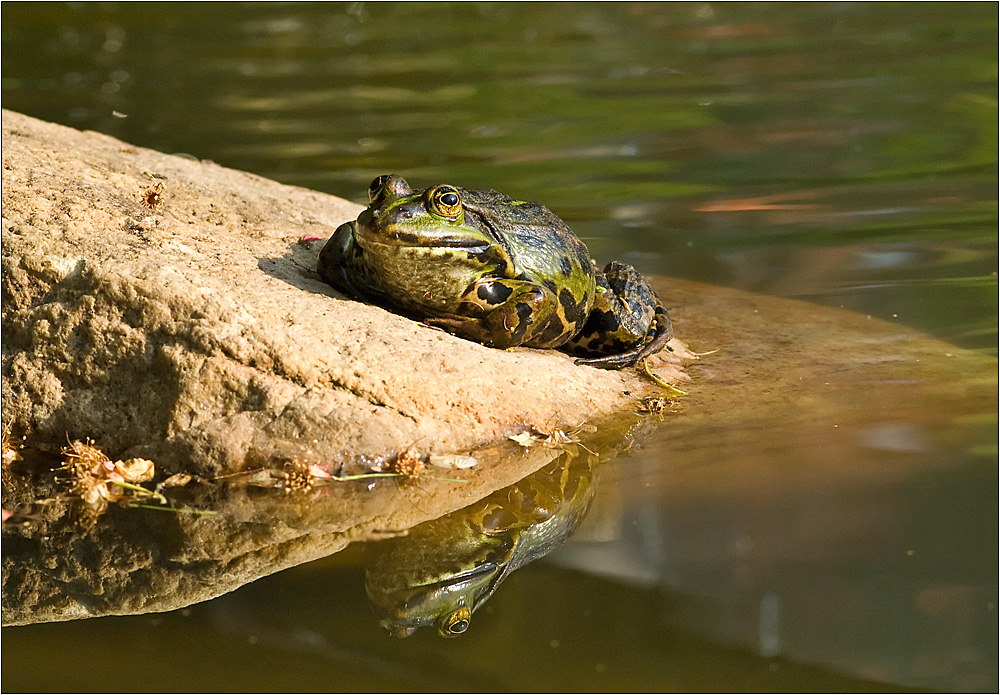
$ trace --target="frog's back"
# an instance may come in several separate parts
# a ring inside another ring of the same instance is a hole
[[[584,284],[588,293],[592,292],[594,272],[587,247],[562,220],[543,205],[533,202],[515,200],[495,190],[482,189],[478,190],[462,190],[463,205],[475,215],[467,221],[492,234],[514,261],[515,268],[508,271],[511,278],[523,274],[533,281],[543,282],[547,279],[560,286]]]

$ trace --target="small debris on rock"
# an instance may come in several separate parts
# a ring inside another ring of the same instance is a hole
[[[410,446],[406,450],[399,452],[392,466],[391,471],[409,478],[416,478],[422,473],[425,467],[426,457]]]
[[[66,471],[69,476],[68,482],[71,494],[83,503],[83,520],[91,524],[106,511],[109,503],[147,502],[154,501],[165,505],[168,501],[160,494],[142,487],[138,484],[151,480],[155,473],[154,463],[146,459],[136,458],[113,462],[89,440],[85,442],[77,440],[61,450],[66,462],[59,470]]]
[[[508,436],[509,439],[526,448],[539,444],[552,448],[565,449],[573,445],[583,446],[578,435],[582,431],[593,431],[586,425],[582,425],[569,432],[556,427],[548,431],[532,427],[520,433]]]
[[[309,465],[295,460],[290,462],[286,463],[281,475],[284,492],[288,494],[296,490],[307,492],[312,490],[314,482],[314,478],[311,473]]]
[[[428,457],[428,464],[439,468],[452,469],[468,469],[476,466],[479,462],[475,457],[464,455],[452,455],[430,454]]]
[[[163,186],[162,182],[158,182],[153,185],[147,187],[140,192],[140,202],[155,211],[160,207],[163,201],[162,195],[163,191]]]
[[[6,475],[6,470],[13,462],[21,459],[20,447],[13,444],[10,439],[10,422],[3,428],[2,437],[2,463]]]
[[[643,398],[637,410],[641,413],[656,414],[662,418],[662,414],[666,412],[675,406],[677,401],[669,397],[660,395]]]
[[[190,483],[193,478],[192,475],[185,473],[178,473],[169,477],[157,485],[157,488],[183,487]]]

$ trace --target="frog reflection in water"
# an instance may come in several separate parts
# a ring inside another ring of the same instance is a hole
[[[366,568],[366,591],[381,618],[381,624],[394,636],[407,637],[420,626],[435,625],[440,635],[453,638],[469,629],[472,613],[484,604],[507,576],[518,568],[551,552],[571,535],[587,513],[596,488],[596,456],[567,454],[516,484],[450,515],[419,525],[405,536],[374,542],[369,549],[374,556]]]
[[[673,334],[668,314],[647,281],[632,266],[612,261],[601,271],[597,270],[584,243],[553,213],[540,204],[513,200],[493,190],[468,190],[444,184],[415,192],[400,176],[384,175],[374,180],[369,188],[370,204],[355,221],[340,226],[320,253],[318,270],[322,279],[351,297],[369,299],[465,338],[498,348],[516,347],[559,348],[582,358],[576,363],[611,369],[626,368],[663,349]]]

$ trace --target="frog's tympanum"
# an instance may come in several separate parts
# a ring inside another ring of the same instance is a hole
[[[595,489],[595,456],[576,456],[566,453],[555,462],[515,484],[461,510],[413,528],[408,535],[375,542],[370,549],[373,557],[366,567],[366,590],[385,628],[395,636],[406,637],[422,626],[434,625],[442,636],[455,637],[468,629],[473,611],[482,606],[511,572],[550,552],[570,536],[588,511]]]
[[[498,348],[520,346],[561,349],[583,358],[577,363],[612,369],[628,367],[663,349],[672,336],[671,320],[647,281],[631,266],[613,261],[600,271],[595,266],[584,243],[553,212],[536,203],[513,200],[494,190],[468,190],[445,184],[415,191],[400,176],[384,175],[374,180],[369,190],[370,204],[356,220],[340,226],[320,253],[318,269],[321,278],[350,297],[371,300],[462,337]]]

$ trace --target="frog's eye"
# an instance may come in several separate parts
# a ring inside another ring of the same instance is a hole
[[[385,185],[389,178],[389,175],[381,175],[372,181],[368,190],[370,202],[374,202]]]
[[[439,632],[442,636],[449,637],[453,637],[463,633],[468,629],[471,621],[471,611],[466,607],[461,607],[443,617],[440,621],[438,627]]]
[[[430,200],[433,212],[443,217],[451,219],[458,219],[462,214],[461,199],[457,190],[450,186],[444,185],[436,188],[431,191]]]

